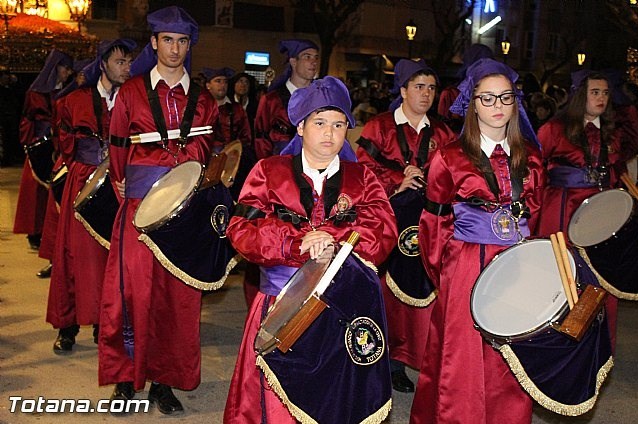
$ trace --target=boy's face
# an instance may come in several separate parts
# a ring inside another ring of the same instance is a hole
[[[317,113],[313,112],[297,125],[297,132],[303,139],[303,146],[305,154],[309,161],[328,164],[340,151],[345,141],[348,125],[346,116],[343,112],[334,110],[328,110]]]

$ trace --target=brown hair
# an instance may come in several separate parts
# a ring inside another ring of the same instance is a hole
[[[521,132],[519,121],[519,104],[516,100],[513,105],[513,112],[506,129],[506,135],[511,151],[511,171],[514,176],[520,178],[527,176],[528,172],[527,165],[527,154],[525,144],[525,140]],[[480,131],[475,99],[471,99],[466,113],[463,133],[460,137],[460,143],[463,150],[473,164],[483,172],[490,171],[483,168],[481,164],[481,159],[482,151],[480,145],[480,141],[481,131]],[[481,82],[486,78],[496,76],[502,76],[507,79],[510,83],[512,91],[516,91],[514,85],[504,74],[489,74],[484,77],[475,85],[473,93]]]

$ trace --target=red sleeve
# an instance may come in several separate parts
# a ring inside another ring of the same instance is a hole
[[[68,101],[67,103],[68,95],[58,102],[58,126],[59,148],[62,158],[67,165],[69,165],[73,162],[75,146],[75,137],[72,131],[73,127],[73,121]]]
[[[129,112],[131,107],[128,87],[125,83],[118,92],[114,106],[111,112],[111,117],[109,129],[109,135],[124,138],[129,137],[130,133],[129,126],[130,119]],[[111,143],[109,145],[109,153],[110,163],[109,170],[111,182],[118,197],[119,193],[114,182],[122,182],[125,177],[125,167],[129,153],[130,146],[124,147],[116,146]]]
[[[36,141],[36,138],[40,137],[43,134],[36,134],[36,121],[40,121],[51,122],[52,116],[51,106],[48,100],[49,96],[46,94],[35,92],[30,90],[25,93],[25,98],[22,117],[20,121],[20,140],[21,144],[26,145],[30,144]]]
[[[434,285],[438,287],[440,281],[441,263],[443,250],[448,241],[452,238],[454,217],[452,213],[440,216],[436,215],[424,210],[421,215],[419,227],[419,241],[423,247],[420,253],[426,270]],[[427,179],[428,184],[427,197],[430,201],[445,205],[451,205],[456,193],[456,189],[452,174],[442,155],[441,151],[437,151],[432,160]]]
[[[542,197],[547,178],[545,169],[543,166],[540,152],[534,147],[528,146],[528,162],[529,176],[524,179],[524,191],[525,205],[529,208],[531,217],[527,220],[531,234],[535,234],[536,226],[539,221]]]

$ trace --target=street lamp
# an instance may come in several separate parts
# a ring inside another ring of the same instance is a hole
[[[17,0],[0,0],[0,15],[4,21],[5,25],[5,32],[8,32],[9,28],[9,21],[16,16]]]
[[[577,53],[577,62],[579,66],[582,66],[584,63],[586,59],[586,55],[585,52],[581,51]]]
[[[89,8],[91,4],[91,0],[65,0],[70,12],[71,18],[72,19],[78,22],[78,29],[81,33],[81,24],[86,18]]]
[[[508,38],[507,37],[501,41],[501,47],[504,59],[504,63],[508,62],[507,61],[507,56],[509,52],[511,45],[511,44]]]
[[[408,58],[411,59],[412,55],[412,43],[416,34],[417,29],[416,25],[412,19],[411,18],[405,28],[406,29],[406,33],[408,40]]]

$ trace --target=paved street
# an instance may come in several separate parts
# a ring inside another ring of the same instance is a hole
[[[72,356],[56,356],[51,349],[57,333],[44,321],[49,280],[38,279],[34,274],[47,262],[37,257],[37,252],[29,249],[25,235],[13,235],[12,230],[21,167],[0,169],[0,423],[88,423],[107,422],[150,423],[158,419],[169,419],[153,408],[146,414],[140,413],[118,418],[107,414],[32,414],[10,413],[9,396],[20,396],[27,399],[90,399],[95,405],[99,399],[107,399],[112,391],[112,386],[102,387],[97,386],[97,354],[90,327],[82,327]],[[202,308],[202,381],[200,386],[192,392],[175,391],[187,411],[178,421],[188,423],[221,423],[228,387],[241,337],[244,317],[246,312],[240,276],[233,276],[221,290],[204,297]],[[638,303],[621,302],[616,363],[603,389],[595,409],[584,416],[573,418],[559,416],[536,407],[533,423],[638,423],[638,333],[635,328],[638,321]],[[386,423],[408,423],[412,395],[395,393],[391,417]],[[137,394],[137,398],[145,399],[147,391]],[[412,371],[410,377],[416,380],[416,372]]]

